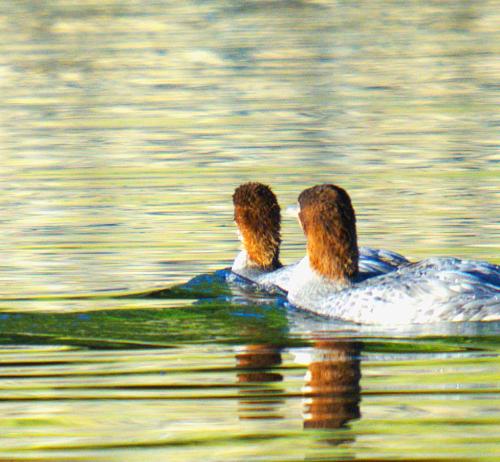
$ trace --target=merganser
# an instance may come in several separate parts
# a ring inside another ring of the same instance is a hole
[[[269,186],[256,182],[250,182],[241,185],[235,189],[233,196],[234,212],[234,220],[237,226],[239,239],[243,242],[243,249],[235,259],[231,269],[233,273],[271,290],[276,287],[287,292],[290,287],[290,278],[295,271],[302,262],[300,261],[287,266],[281,264],[279,256],[281,240],[280,230],[281,222],[281,211],[276,197]],[[402,256],[393,252],[362,247],[360,259],[360,277],[365,278],[395,270],[398,266],[409,262]]]
[[[288,300],[295,306],[319,314],[359,323],[391,324],[428,323],[451,321],[481,321],[500,320],[500,267],[486,262],[448,258],[429,258],[418,263],[402,265],[396,271],[363,280],[360,276],[355,213],[348,193],[338,186],[327,184],[308,188],[299,195],[299,219],[307,239],[307,256],[295,269],[289,283]]]

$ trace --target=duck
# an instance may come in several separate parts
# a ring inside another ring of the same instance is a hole
[[[281,209],[276,196],[268,185],[257,182],[248,182],[242,184],[235,189],[232,197],[234,209],[234,221],[236,225],[238,237],[242,244],[242,248],[236,257],[231,268],[231,273],[246,280],[256,284],[272,292],[276,289],[286,292],[290,291],[290,283],[292,276],[303,262],[300,260],[289,265],[283,265],[280,260],[281,230]],[[360,247],[359,269],[361,278],[366,278],[396,270],[401,265],[409,262],[406,258],[395,252],[367,247]]]
[[[288,301],[291,305],[320,315],[361,324],[421,324],[441,322],[480,321],[500,321],[500,267],[487,262],[447,257],[432,257],[418,262],[399,265],[395,270],[363,279],[360,264],[360,251],[358,247],[355,212],[349,194],[342,188],[331,183],[306,188],[298,197],[298,217],[307,241],[307,255],[295,268],[289,282]]]

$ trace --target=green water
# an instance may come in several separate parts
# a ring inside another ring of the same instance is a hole
[[[468,460],[494,461],[500,459],[500,325],[496,323],[442,325],[388,330],[329,322],[288,308],[280,299],[226,284],[212,272],[228,266],[239,249],[232,220],[231,194],[235,186],[248,179],[271,183],[284,209],[295,202],[299,191],[315,183],[336,182],[350,191],[357,212],[360,244],[392,249],[414,260],[435,254],[500,262],[500,156],[498,150],[498,9],[496,2],[195,1],[88,0],[0,1],[0,455],[1,460],[167,460],[171,461]],[[304,236],[293,218],[284,215],[282,257],[286,264],[304,255]],[[208,275],[198,283],[148,296],[139,293],[181,284],[200,274]]]

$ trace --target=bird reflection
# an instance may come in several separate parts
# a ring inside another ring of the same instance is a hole
[[[305,400],[304,420],[303,424],[304,428],[340,428],[345,426],[349,421],[360,417],[359,405],[360,401],[360,380],[361,376],[360,363],[361,342],[356,342],[336,339],[334,340],[319,340],[314,343],[313,357],[308,366],[304,390]]]
[[[244,350],[236,355],[237,367],[245,370],[237,374],[238,382],[242,383],[247,382],[273,382],[282,381],[283,378],[281,374],[266,370],[280,365],[282,361],[280,349],[271,345],[261,344],[259,345],[247,345]]]
[[[323,339],[314,341],[311,359],[308,364],[303,391],[304,400],[303,425],[304,429],[335,429],[345,427],[349,421],[360,417],[360,380],[361,376],[360,357],[363,343],[344,339]],[[281,348],[270,344],[255,344],[245,346],[243,350],[236,354],[237,382],[248,385],[239,389],[241,393],[239,419],[270,419],[283,418],[281,410],[285,406],[286,395],[282,386],[276,388],[276,382],[283,382],[283,375],[275,370],[282,363]]]
[[[280,348],[269,344],[258,344],[254,345],[248,345],[240,352],[236,354],[236,368],[242,370],[237,373],[237,379],[238,383],[251,383],[255,386],[242,388],[240,392],[244,393],[244,398],[240,399],[240,408],[239,417],[241,420],[248,419],[274,419],[283,417],[276,412],[284,402],[283,391],[279,388],[271,387],[265,384],[276,382],[281,382],[283,378],[282,374],[272,371],[274,367],[281,365],[282,361]]]

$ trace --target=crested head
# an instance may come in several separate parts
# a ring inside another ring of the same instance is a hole
[[[355,213],[349,196],[345,190],[335,185],[326,184],[312,187],[305,190],[300,194],[298,200],[300,209],[299,214],[299,219],[307,239],[307,248],[310,265],[317,272],[328,279],[338,282],[347,283],[358,275],[358,268],[359,252],[357,244],[356,223]]]
[[[235,189],[233,196],[234,218],[240,232],[244,246],[249,258],[254,265],[265,270],[274,270],[281,266],[279,259],[279,249],[281,241],[280,231],[281,219],[280,207],[276,197],[269,186],[255,182],[250,182],[241,185]]]

